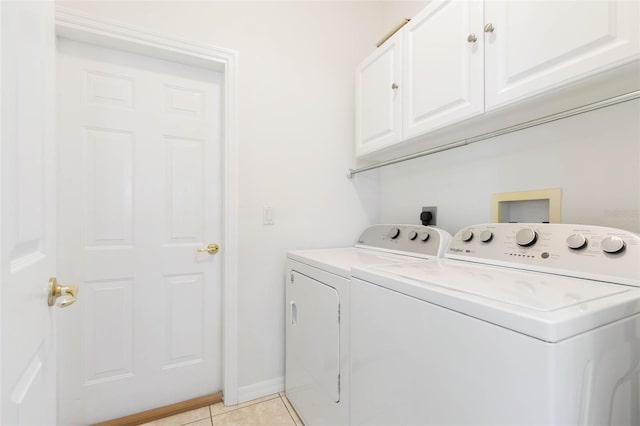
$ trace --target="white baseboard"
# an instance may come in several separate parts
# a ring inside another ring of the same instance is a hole
[[[261,382],[239,387],[238,392],[238,403],[241,403],[249,401],[276,393],[284,391],[285,384],[284,377],[282,376],[276,378]]]

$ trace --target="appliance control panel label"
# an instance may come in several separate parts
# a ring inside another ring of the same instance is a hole
[[[442,257],[451,237],[449,233],[441,229],[431,226],[390,224],[388,225],[375,225],[368,228],[362,233],[357,242],[357,247],[381,249],[396,253],[425,257]]]
[[[640,237],[633,233],[618,229],[596,226],[560,224],[510,223],[493,223],[466,227],[454,235],[444,257],[499,266],[506,266],[535,271],[613,282],[623,284],[640,286]]]

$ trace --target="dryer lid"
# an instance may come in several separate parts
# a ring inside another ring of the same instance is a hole
[[[631,315],[640,312],[640,291],[632,287],[544,273],[530,272],[445,259],[440,261],[407,263],[400,265],[384,265],[368,268],[358,268],[353,271],[353,276],[396,291],[550,342],[555,342]]]
[[[346,278],[350,278],[351,268],[360,266],[389,264],[416,260],[415,258],[399,255],[390,254],[375,250],[350,247],[350,248],[327,249],[307,250],[291,251],[286,254],[288,258],[301,262]]]

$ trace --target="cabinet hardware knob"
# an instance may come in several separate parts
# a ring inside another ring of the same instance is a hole
[[[394,83],[392,83],[391,87],[394,91],[395,90],[399,88],[398,84]]]
[[[487,23],[484,27],[484,32],[487,33],[491,33],[493,32],[495,28],[492,23]]]
[[[477,40],[476,34],[472,33],[467,37],[467,41],[470,43],[475,43]]]

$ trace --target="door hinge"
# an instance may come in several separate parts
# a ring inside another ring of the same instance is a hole
[[[338,377],[338,394],[340,394],[341,388],[341,375],[339,372]]]
[[[294,273],[292,272],[290,276],[290,282],[293,283],[294,283]]]
[[[342,323],[341,322],[341,312],[340,303],[338,306],[338,324]]]

